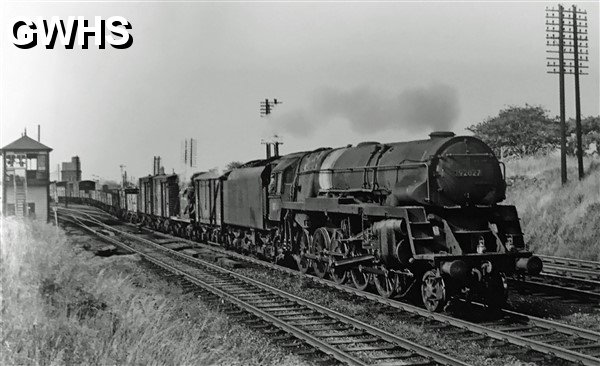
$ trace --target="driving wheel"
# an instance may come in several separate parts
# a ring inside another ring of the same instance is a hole
[[[297,234],[297,241],[299,249],[299,253],[296,257],[296,260],[298,268],[301,273],[306,274],[311,266],[311,262],[304,254],[308,251],[311,246],[311,239],[309,234],[307,230],[303,229]]]
[[[331,239],[329,233],[326,228],[322,227],[316,230],[313,236],[312,245],[313,250],[312,251],[313,254],[318,257],[316,260],[312,260],[312,267],[314,272],[316,276],[320,278],[324,278],[328,274],[329,270],[329,265],[328,258],[325,257],[324,252],[326,252],[330,249]]]
[[[375,275],[374,278],[375,285],[378,292],[381,296],[385,298],[389,298],[395,295],[397,291],[399,280],[398,274],[387,271],[384,266],[382,269],[386,274],[379,275]]]
[[[331,244],[330,257],[329,255],[331,265],[335,261],[347,257],[347,253],[348,251],[346,243],[341,241],[343,238],[343,233],[339,230],[335,230],[332,236]],[[346,280],[348,276],[348,272],[344,269],[341,270],[332,268],[330,264],[330,274],[330,275],[333,280],[338,284],[343,284]]]
[[[443,279],[438,269],[434,269],[426,272],[422,278],[421,289],[422,299],[423,303],[428,310],[434,312],[438,312],[442,311],[446,303],[446,287]]]

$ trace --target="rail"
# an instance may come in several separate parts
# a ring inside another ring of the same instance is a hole
[[[493,339],[502,343],[510,344],[561,359],[584,365],[592,365],[596,366],[600,364],[600,333],[550,320],[535,317],[503,309],[504,317],[497,322],[485,324],[475,323],[439,313],[432,313],[422,308],[402,302],[386,298],[345,285],[301,273],[297,271],[271,263],[249,257],[220,248],[217,243],[204,244],[181,238],[176,239],[217,252],[228,256],[294,276],[310,280],[318,284],[368,300],[376,302],[399,311],[398,316],[412,318],[416,317],[443,324],[446,328],[454,328],[465,333],[474,333],[487,339]],[[153,231],[158,235],[165,237],[173,238],[173,236]],[[531,339],[539,334],[545,335],[543,339]],[[560,346],[561,343],[568,343],[564,346]]]
[[[214,294],[334,358],[350,365],[363,365],[394,361],[409,365],[435,364],[463,366],[468,364],[444,354],[384,331],[335,311],[260,282],[199,259],[187,256],[144,238],[119,230],[104,224],[93,218],[81,219],[72,214],[63,214],[62,219],[69,216],[71,222],[113,244],[138,254],[158,266]],[[85,220],[128,239],[128,243],[97,231],[83,222]]]

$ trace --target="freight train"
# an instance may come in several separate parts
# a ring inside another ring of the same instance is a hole
[[[507,296],[507,276],[518,274],[538,274],[542,268],[541,260],[526,249],[517,211],[514,206],[498,204],[506,198],[505,167],[484,142],[472,136],[456,136],[450,132],[434,132],[425,140],[382,144],[371,141],[339,148],[325,148],[250,161],[223,174],[204,172],[185,178],[172,174],[154,174],[140,179],[138,190],[111,194],[111,201],[104,197],[101,205],[129,221],[158,230],[198,241],[209,242],[269,261],[288,265],[292,262],[299,271],[329,278],[338,283],[352,282],[360,290],[373,286],[382,297],[418,297],[429,311],[442,311],[451,299],[481,300],[491,306],[503,306]]]

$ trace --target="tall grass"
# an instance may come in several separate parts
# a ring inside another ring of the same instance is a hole
[[[261,365],[302,364],[300,360],[284,354],[260,335],[230,322],[223,314],[208,308],[191,294],[183,295],[181,290],[138,265],[139,258],[131,255],[100,259],[74,246],[63,232],[49,225],[36,223],[23,223],[8,219],[3,221],[1,249],[1,316],[0,365],[67,365],[74,364],[115,365],[161,364],[170,365]]]
[[[549,156],[527,157],[507,162],[507,175],[510,186],[507,191],[507,203],[515,205],[518,209],[526,241],[532,250],[544,254],[600,261],[600,158],[586,158],[584,162],[586,176],[582,181],[578,180],[576,159],[572,158],[567,161],[569,182],[565,185],[561,186],[560,165],[560,156],[547,155]]]

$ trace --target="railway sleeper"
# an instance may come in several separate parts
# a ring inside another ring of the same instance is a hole
[[[332,345],[351,344],[355,344],[372,343],[379,342],[382,340],[378,338],[366,338],[364,339],[337,339],[329,341],[327,343]]]
[[[293,310],[302,308],[295,304],[291,304],[287,302],[264,302],[266,303],[262,303],[256,304],[252,303],[252,305],[256,307],[256,308],[263,309],[267,311],[274,309],[286,309]]]
[[[319,325],[329,325],[340,324],[340,322],[338,321],[333,320],[329,321],[323,321],[315,322],[315,320],[312,320],[304,321],[304,319],[300,319],[302,320],[287,322],[291,325],[298,327],[307,327]],[[326,319],[328,318],[324,318],[322,319]]]
[[[327,319],[327,317],[323,315],[318,314],[316,315],[302,316],[300,320],[306,321],[311,320],[322,320]],[[282,315],[277,317],[284,320],[287,319],[296,319],[297,317],[298,316]]]
[[[355,352],[376,351],[386,351],[390,350],[401,349],[398,345],[374,345],[374,346],[352,347],[341,347],[339,348],[345,352]]]
[[[278,312],[270,312],[274,314],[271,315],[277,316],[283,318],[283,317],[287,317],[302,316],[314,314],[316,313],[313,309],[309,309],[305,310],[292,312],[285,311],[281,311],[282,314],[278,314]]]
[[[298,310],[302,308],[298,307],[272,307],[274,308],[268,307],[262,307],[261,309],[265,311],[270,313],[274,312],[289,311]]]
[[[258,294],[252,293],[253,294],[240,295],[236,296],[240,299],[242,299],[245,301],[254,301],[258,302],[263,301],[274,301],[278,299],[280,299],[280,297],[274,295],[272,296],[266,296],[262,294]]]
[[[323,326],[319,328],[311,328],[310,330],[311,332],[328,331],[343,331],[353,329],[355,328],[349,325],[345,325],[347,326],[338,327],[336,328],[327,326]]]
[[[252,303],[253,305],[257,307],[261,307],[261,305],[274,304],[276,303],[273,301],[281,301],[281,298],[275,297],[277,298],[258,298],[255,300],[247,300],[247,301]],[[285,305],[291,302],[287,301],[288,302],[284,303],[279,302],[279,304]]]
[[[461,341],[481,341],[486,339],[488,337],[485,335],[475,334],[477,335],[474,335],[466,337],[459,337],[458,339]]]
[[[396,353],[381,354],[383,355],[376,355],[370,356],[371,359],[376,360],[397,359],[404,359],[412,357],[419,356],[416,353],[409,351],[400,354]]]
[[[497,330],[505,332],[521,331],[530,330],[535,328],[535,326],[527,325],[523,325],[525,326],[507,326],[495,328]]]
[[[354,331],[356,332],[337,333],[327,333],[319,335],[316,336],[320,338],[340,337],[345,337],[364,336],[369,334],[363,331]]]
[[[519,333],[519,336],[526,337],[533,337],[545,335],[555,334],[557,332],[553,330],[545,330],[547,331],[542,331],[527,333]]]

